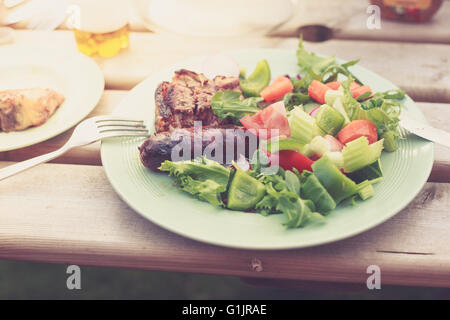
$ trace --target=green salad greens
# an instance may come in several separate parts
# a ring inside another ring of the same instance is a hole
[[[258,97],[253,97],[241,100],[241,96],[240,92],[227,90],[218,92],[212,97],[211,106],[213,111],[221,121],[227,118],[232,119],[235,123],[239,124],[239,120],[246,115],[252,115],[256,113],[261,110],[257,105],[265,99]]]

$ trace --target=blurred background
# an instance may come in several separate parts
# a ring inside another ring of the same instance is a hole
[[[334,287],[322,287],[313,290],[285,289],[247,285],[238,278],[232,277],[161,272],[93,267],[81,267],[81,290],[69,291],[66,286],[66,280],[68,276],[66,272],[67,266],[35,263],[4,261],[0,261],[0,299],[150,299],[164,300],[177,299],[251,299],[274,300],[279,299],[286,300],[309,299],[362,299],[367,300],[390,299],[450,299],[450,289],[405,287],[382,286],[381,290],[370,291],[363,288],[350,288],[341,289]]]
[[[224,8],[223,1],[209,0],[95,0],[0,0],[0,25],[9,27],[41,30],[74,29],[79,50],[88,55],[97,54],[108,58],[113,57],[120,50],[128,47],[128,30],[175,33],[198,37],[209,36],[228,37],[246,34],[293,36],[303,32],[306,40],[323,41],[330,37],[332,32],[338,33],[339,29],[333,27],[343,23],[351,13],[347,9],[350,5],[361,13],[362,24],[367,18],[366,8],[371,4],[381,5],[383,17],[395,24],[398,19],[412,23],[426,23],[436,14],[444,1],[432,0],[434,9],[427,13],[382,7],[388,1],[342,0],[329,1],[323,0],[228,0]],[[335,299],[450,299],[450,289],[403,287],[384,287],[379,291],[358,290],[346,291],[338,289],[320,290],[281,289],[248,285],[238,278],[228,277],[93,267],[82,267],[82,291],[70,291],[66,289],[67,266],[0,260],[0,299]],[[447,34],[450,29],[444,29],[449,20],[436,18],[436,24],[445,26],[438,29]],[[431,41],[439,42],[439,31]],[[1,31],[0,38],[4,35],[6,40],[6,31]],[[405,32],[403,41],[409,37]],[[361,31],[355,28],[354,35]],[[449,8],[449,0],[445,5]]]

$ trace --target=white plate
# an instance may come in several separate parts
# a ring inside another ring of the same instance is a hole
[[[8,133],[0,132],[0,152],[26,147],[49,139],[71,128],[88,115],[95,107],[99,101],[104,89],[104,76],[96,63],[87,57],[77,52],[68,53],[63,51],[47,48],[12,45],[10,46],[0,47],[0,90],[41,87],[52,89],[64,95],[66,100],[50,118],[47,122],[40,126],[21,131]]]

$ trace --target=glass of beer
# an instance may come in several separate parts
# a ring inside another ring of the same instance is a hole
[[[98,55],[105,58],[110,58],[116,56],[122,50],[129,46],[128,4],[126,0],[73,0],[71,12],[73,29],[74,29],[75,38],[79,51],[89,56]]]

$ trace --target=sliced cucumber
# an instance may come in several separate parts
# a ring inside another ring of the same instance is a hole
[[[348,175],[351,179],[357,183],[360,183],[366,180],[373,181],[378,181],[383,179],[383,172],[380,159],[377,160],[377,161],[361,169],[354,172],[348,174]]]
[[[315,117],[318,127],[321,129],[327,134],[334,136],[337,134],[344,124],[345,122],[343,115],[332,107],[326,105],[322,105],[319,110]]]

